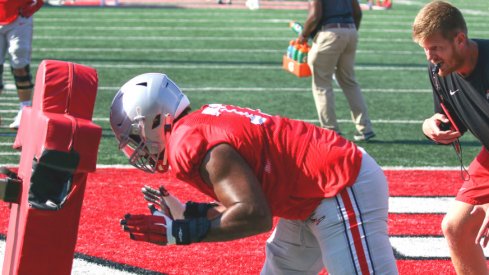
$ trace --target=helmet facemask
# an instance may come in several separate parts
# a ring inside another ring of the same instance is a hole
[[[165,151],[164,148],[166,139],[164,133],[161,134],[161,140],[153,141],[145,137],[145,118],[142,116],[137,116],[129,129],[129,134],[121,136],[119,148],[129,159],[129,163],[137,168],[146,172],[155,173],[156,171],[160,172],[164,172],[167,170],[166,163],[166,159],[164,156]],[[160,123],[160,116],[158,115],[153,123],[153,127],[158,127]],[[162,127],[161,129],[162,133],[164,131]]]

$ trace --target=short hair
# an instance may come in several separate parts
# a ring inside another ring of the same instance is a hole
[[[435,34],[440,33],[446,40],[453,40],[456,35],[460,32],[467,34],[467,27],[463,16],[459,9],[458,9],[449,3],[442,1],[433,1],[424,6],[417,15],[412,26],[412,37],[414,41],[418,43],[421,42]]]

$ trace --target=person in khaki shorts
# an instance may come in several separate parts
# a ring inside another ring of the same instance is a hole
[[[356,127],[356,131],[353,137],[355,141],[367,141],[375,136],[368,114],[366,104],[359,85],[355,78],[354,65],[358,39],[358,31],[362,15],[361,9],[357,0],[309,0],[309,12],[303,30],[297,37],[302,44],[307,41],[309,37],[313,37],[313,44],[308,56],[308,63],[312,72],[312,89],[321,127],[340,132],[335,110],[335,100],[333,90],[333,74],[337,81],[343,91],[350,106],[352,119]]]

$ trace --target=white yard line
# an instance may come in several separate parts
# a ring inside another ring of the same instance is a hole
[[[389,197],[389,213],[423,213],[442,214],[446,213],[447,209],[449,208],[449,204],[453,201],[454,197]]]
[[[414,236],[412,237],[390,237],[391,243],[394,249],[402,256],[410,258],[446,258],[450,257],[449,252],[448,246],[445,239],[442,237],[420,237]],[[489,255],[489,246],[483,250],[485,255],[487,258]]]

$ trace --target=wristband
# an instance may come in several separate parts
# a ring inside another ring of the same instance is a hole
[[[207,234],[210,228],[211,222],[206,218],[191,218],[193,219],[177,220],[173,221],[172,226],[172,235],[175,237],[177,245],[187,245],[193,243],[200,242]]]
[[[184,214],[184,218],[186,219],[201,218],[205,218],[207,217],[207,213],[209,209],[217,206],[217,204],[213,203],[200,203],[189,201],[186,204]]]

